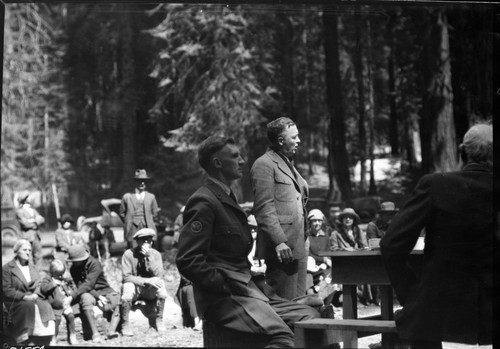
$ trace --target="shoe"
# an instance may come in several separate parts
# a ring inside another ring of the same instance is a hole
[[[373,343],[368,345],[369,349],[381,349],[382,347],[382,342],[377,342],[379,343]]]
[[[117,332],[112,332],[107,334],[107,339],[113,339],[119,337],[119,333]]]
[[[333,319],[335,318],[335,314],[333,305],[331,304],[323,306],[320,309],[321,318],[328,318]]]

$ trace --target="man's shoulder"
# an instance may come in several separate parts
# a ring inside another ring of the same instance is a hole
[[[256,167],[263,166],[267,166],[274,165],[278,160],[279,162],[279,155],[275,152],[271,150],[266,151],[266,152],[256,159],[252,166],[252,170]]]

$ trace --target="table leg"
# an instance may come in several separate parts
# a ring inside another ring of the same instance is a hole
[[[380,296],[381,316],[382,320],[393,320],[393,294],[391,285],[380,285]],[[397,334],[391,333],[382,333],[382,341],[384,349],[389,349],[396,348],[398,342],[398,338]]]
[[[342,296],[343,294],[343,319],[358,319],[357,310],[357,285],[343,285]],[[343,337],[344,347],[357,348],[358,340],[356,332],[351,331],[343,332]]]
[[[343,319],[357,319],[357,285],[343,285],[342,295],[343,297]]]

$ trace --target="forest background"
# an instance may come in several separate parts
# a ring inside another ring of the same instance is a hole
[[[17,192],[23,189],[38,190],[43,214],[54,222],[54,184],[62,210],[78,216],[100,213],[99,200],[122,195],[133,188],[132,178],[136,168],[145,168],[154,179],[149,190],[156,194],[159,203],[171,220],[204,178],[195,157],[196,145],[209,134],[224,133],[234,137],[247,158],[245,174],[235,189],[240,202],[253,200],[248,174],[253,161],[267,149],[265,124],[278,115],[289,115],[298,125],[302,142],[296,164],[307,180],[323,170],[329,178],[327,190],[311,194],[322,202],[350,204],[354,198],[374,195],[393,196],[401,201],[422,174],[456,169],[460,162],[457,147],[469,125],[479,120],[493,120],[497,77],[499,17],[494,4],[381,2],[368,5],[351,3],[295,4],[163,4],[123,2],[119,3],[6,3],[2,8],[4,20],[1,152],[1,183],[2,205],[12,206]],[[394,164],[385,181],[374,181],[375,159],[384,157]],[[362,163],[358,181],[353,174],[355,164]]]

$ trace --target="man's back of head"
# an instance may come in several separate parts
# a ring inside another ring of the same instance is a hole
[[[462,158],[465,163],[475,163],[484,164],[492,166],[493,160],[492,145],[493,147],[493,129],[491,124],[485,123],[479,123],[474,125],[468,130],[464,136],[463,141],[459,148],[461,153]]]

